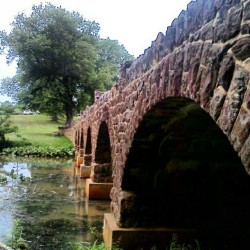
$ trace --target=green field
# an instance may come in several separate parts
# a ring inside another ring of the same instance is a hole
[[[7,134],[6,137],[8,139],[15,142],[19,141],[26,140],[34,145],[45,146],[53,146],[57,147],[64,146],[72,146],[70,140],[63,136],[53,135],[53,133],[58,131],[58,126],[63,125],[65,120],[59,120],[59,122],[52,122],[50,117],[46,115],[40,114],[38,115],[12,115],[10,118],[11,124],[18,127],[17,133]]]

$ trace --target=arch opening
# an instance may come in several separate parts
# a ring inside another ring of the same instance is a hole
[[[135,134],[125,167],[122,183],[122,189],[130,201],[130,206],[122,206],[125,202],[120,204],[120,224],[124,227],[185,227],[198,230],[202,236],[209,234],[209,240],[214,242],[218,247],[218,240],[224,244],[226,240],[230,241],[229,235],[235,234],[239,236],[249,223],[246,212],[249,207],[249,178],[238,156],[226,137],[209,115],[196,103],[186,98],[170,97],[156,104],[143,118]],[[240,208],[239,203],[243,205],[245,209]]]
[[[110,139],[108,129],[106,122],[102,122],[100,126],[98,134],[96,150],[95,155],[95,162],[98,163],[111,163],[111,154]]]
[[[89,127],[87,131],[87,138],[86,143],[85,154],[91,154],[92,153],[92,149],[91,136],[91,128]]]
[[[83,149],[84,147],[84,140],[83,133],[83,129],[82,127],[79,137],[80,137],[79,142],[80,140],[80,149]]]
[[[92,144],[91,140],[92,142],[91,135],[91,128],[89,127],[87,131],[87,136],[85,149],[84,160],[84,165],[86,166],[90,166],[92,161]]]
[[[111,183],[112,181],[112,171],[111,154],[111,150],[109,133],[107,123],[103,121],[100,125],[98,133],[97,143],[96,147],[95,156],[95,164],[93,168],[93,172],[92,179],[94,182]]]

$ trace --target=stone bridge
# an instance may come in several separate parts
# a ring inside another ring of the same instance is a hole
[[[91,183],[104,183],[111,184],[111,215],[113,222],[107,217],[104,222],[104,239],[111,238],[112,225],[120,230],[132,228],[137,229],[179,228],[196,229],[203,244],[213,246],[217,249],[238,249],[238,244],[249,244],[249,202],[250,144],[250,15],[250,0],[197,0],[189,3],[186,11],[182,11],[167,29],[166,34],[159,33],[156,39],[142,55],[132,62],[127,62],[120,67],[119,81],[113,85],[112,89],[104,93],[96,91],[94,104],[82,112],[74,131],[77,165],[91,168]],[[128,235],[123,238],[131,242],[134,236]],[[116,237],[122,242],[123,236]],[[164,248],[159,244],[159,250]],[[131,246],[126,249],[135,249]]]

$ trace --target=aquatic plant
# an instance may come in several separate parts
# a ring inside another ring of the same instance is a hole
[[[16,147],[8,148],[3,149],[2,153],[0,154],[5,155],[11,155],[27,157],[33,156],[36,157],[72,157],[74,152],[73,147],[69,146],[62,147],[48,146],[49,147],[41,146],[35,146],[31,145],[33,146]]]
[[[199,250],[201,249],[199,244],[198,240],[195,240],[191,242],[181,243],[179,242],[178,238],[178,234],[174,233],[172,236],[172,239],[170,245],[169,250]]]
[[[14,220],[14,226],[12,230],[11,235],[8,239],[7,241],[7,245],[11,247],[11,249],[19,250],[20,249],[28,249],[28,246],[26,242],[22,237],[23,232],[23,228],[19,219],[15,219],[17,220]]]
[[[98,243],[96,240],[93,245],[89,244],[87,247],[86,245],[84,246],[80,243],[74,245],[71,250],[106,250],[108,249],[102,241],[102,243]],[[112,246],[112,250],[121,250],[121,249],[114,245]]]
[[[7,183],[7,177],[4,175],[0,174],[0,183]]]

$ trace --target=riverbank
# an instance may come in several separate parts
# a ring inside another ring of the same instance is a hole
[[[6,134],[6,138],[12,142],[18,144],[31,143],[32,145],[47,146],[52,146],[56,147],[61,146],[73,146],[69,139],[63,136],[58,135],[58,127],[64,125],[64,120],[60,119],[56,122],[51,121],[51,117],[43,114],[37,114],[35,115],[11,115],[10,120],[12,125],[18,127],[18,132],[16,133]]]
[[[72,142],[67,138],[59,133],[57,132],[59,131],[58,127],[63,125],[63,120],[59,120],[58,122],[53,122],[49,116],[41,114],[37,115],[11,115],[10,120],[12,126],[16,126],[18,129],[17,133],[11,133],[6,135],[7,142],[5,147],[0,154],[5,155],[12,155],[24,157],[40,157],[65,158],[72,157],[74,153],[74,148]]]

